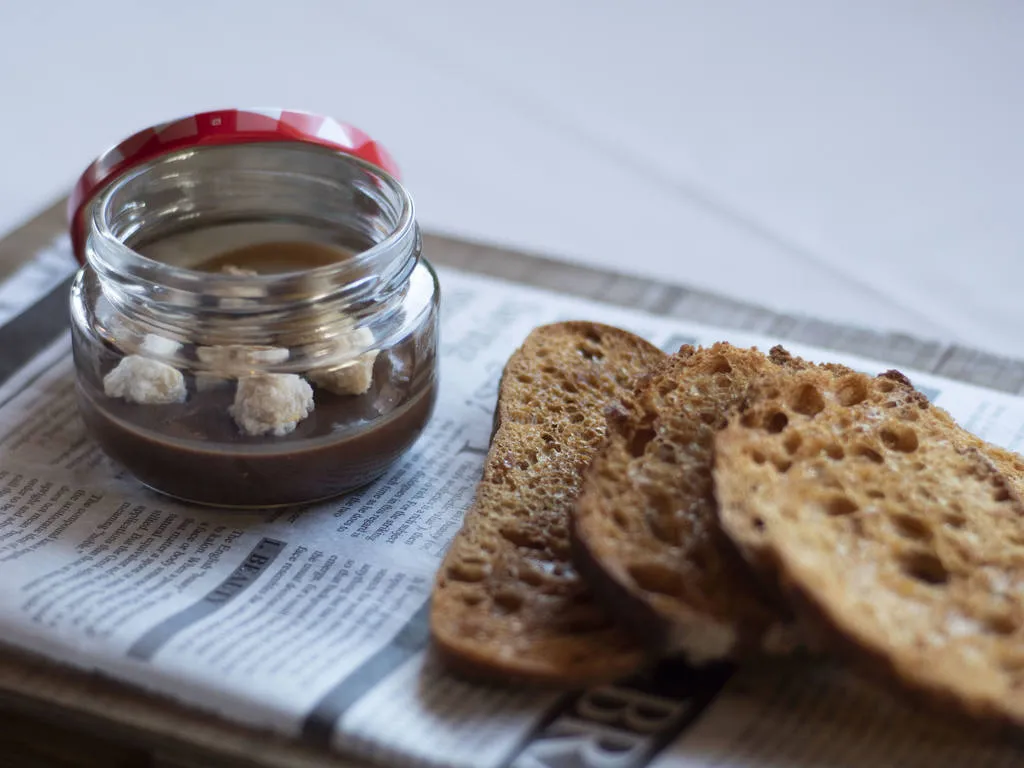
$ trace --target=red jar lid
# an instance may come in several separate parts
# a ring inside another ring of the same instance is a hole
[[[380,167],[396,178],[400,177],[398,166],[386,149],[354,126],[311,113],[290,110],[258,109],[243,110],[231,109],[199,113],[142,130],[101,154],[80,177],[68,199],[67,211],[74,254],[79,263],[84,263],[85,228],[82,218],[87,204],[108,183],[132,167],[173,151],[195,146],[283,141],[315,144],[345,152]]]

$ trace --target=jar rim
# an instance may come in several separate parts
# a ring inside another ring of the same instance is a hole
[[[300,142],[254,142],[234,145],[217,145],[183,148],[157,157],[133,167],[113,180],[92,201],[87,219],[89,223],[85,263],[103,275],[116,277],[120,281],[132,278],[193,294],[228,294],[241,287],[258,286],[274,293],[291,294],[313,282],[333,285],[336,289],[347,284],[351,288],[358,288],[355,278],[377,273],[374,267],[384,266],[389,257],[406,250],[415,255],[414,241],[418,238],[413,200],[403,184],[392,175],[378,166],[353,155],[328,147]],[[351,257],[323,266],[257,275],[243,275],[207,272],[150,258],[126,243],[113,231],[113,199],[125,186],[159,167],[184,162],[199,153],[261,150],[273,152],[318,153],[327,160],[355,166],[368,175],[399,203],[397,220],[384,237]]]

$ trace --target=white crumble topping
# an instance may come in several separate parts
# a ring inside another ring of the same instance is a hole
[[[233,265],[224,265],[220,271],[224,274],[235,276],[252,277],[258,276],[258,272],[254,270]]]
[[[266,346],[232,345],[221,345],[196,348],[196,358],[214,370],[196,372],[194,378],[197,391],[204,392],[229,383],[232,378],[257,372],[265,365],[285,362],[289,356],[289,351],[283,348]]]
[[[196,355],[199,360],[214,369],[217,374],[240,373],[252,373],[254,368],[266,365],[277,364],[284,362],[289,358],[289,352],[287,348],[252,345],[216,345],[196,348]]]
[[[368,391],[372,383],[373,368],[378,352],[375,350],[358,355],[355,359],[333,368],[312,370],[308,374],[309,379],[317,386],[338,395],[361,395]],[[366,328],[359,328],[337,338],[334,354],[339,355],[359,349],[365,348],[373,343],[374,339],[372,332]]]
[[[376,352],[364,354],[355,360],[333,369],[327,369],[312,371],[308,374],[310,380],[317,386],[338,395],[360,395],[366,393],[370,388],[372,384],[373,365],[377,356]]]
[[[139,348],[141,352],[157,356],[169,356],[174,354],[181,346],[179,342],[155,334],[149,333],[144,336]]]
[[[305,380],[294,374],[260,374],[239,379],[234,402],[228,411],[243,433],[252,436],[270,434],[281,436],[292,432],[300,421],[307,417],[314,408],[313,390]]]
[[[182,373],[169,365],[137,355],[125,356],[103,379],[104,393],[109,397],[121,398],[130,403],[145,404],[164,404],[185,402],[187,391]]]
[[[229,383],[232,378],[260,372],[263,366],[285,362],[289,356],[289,351],[283,348],[266,346],[232,345],[221,345],[196,348],[197,359],[215,370],[196,372],[194,378],[197,391],[204,392]]]
[[[252,285],[254,286],[234,286],[223,290],[223,296],[218,303],[221,308],[230,309],[237,309],[247,307],[252,303],[248,300],[264,297],[266,293],[264,287]],[[260,274],[253,270],[232,265],[226,265],[221,269],[221,274],[242,277],[256,277]]]

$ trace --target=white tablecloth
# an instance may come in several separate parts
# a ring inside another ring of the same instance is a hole
[[[221,106],[285,106],[329,113],[356,123],[388,145],[401,163],[426,227],[711,289],[776,308],[915,333],[1024,357],[1024,312],[1015,292],[1024,277],[1024,5],[1012,0],[867,0],[857,3],[648,0],[524,0],[499,4],[466,0],[359,2],[181,0],[175,4],[98,0],[79,2],[0,3],[0,231],[7,230],[61,193],[99,150],[140,127],[190,111]]]

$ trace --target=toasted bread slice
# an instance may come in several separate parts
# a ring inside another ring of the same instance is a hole
[[[722,525],[751,565],[778,584],[804,621],[804,630],[888,680],[925,695],[927,701],[950,703],[973,715],[1024,725],[1024,503],[993,461],[1013,467],[1013,455],[994,448],[993,459],[941,409],[933,406],[897,371],[874,378],[853,372],[840,376],[818,368],[761,380],[751,393],[749,407],[717,436],[714,476]]]
[[[496,414],[496,426],[476,498],[439,571],[432,596],[431,629],[436,648],[453,667],[467,673],[501,680],[557,685],[578,685],[616,679],[634,671],[643,662],[640,646],[597,605],[569,562],[568,517],[580,485],[582,473],[605,436],[605,407],[630,392],[636,378],[661,362],[666,355],[652,345],[629,332],[593,323],[569,322],[543,326],[533,331],[508,362],[503,373]]]
[[[776,347],[768,357],[755,349],[740,349],[721,342],[707,349],[683,348],[642,385],[620,411],[611,415],[607,442],[589,470],[573,516],[573,550],[575,562],[595,591],[604,596],[623,621],[639,626],[658,654],[683,654],[692,664],[737,657],[766,649],[787,650],[793,643],[784,610],[754,577],[718,525],[712,478],[714,434],[726,425],[729,414],[744,402],[751,383],[776,369],[788,370],[808,365]]]
[[[972,434],[968,434],[964,441],[965,447],[973,447],[984,453],[986,457],[992,461],[998,471],[1006,477],[1011,486],[1017,494],[1024,498],[1024,457],[1014,452],[981,440]]]

